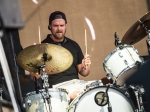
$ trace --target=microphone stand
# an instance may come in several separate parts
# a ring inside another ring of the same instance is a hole
[[[108,85],[106,90],[103,94],[102,96],[103,96],[101,103],[101,105],[104,101],[104,98],[107,97],[108,99],[108,93],[107,93],[110,86],[111,85]]]
[[[104,97],[107,97],[108,110],[108,112],[112,112],[112,107],[110,105],[108,93],[108,90],[110,87],[109,83],[106,90],[103,94],[103,98],[101,102],[101,105],[104,101]]]

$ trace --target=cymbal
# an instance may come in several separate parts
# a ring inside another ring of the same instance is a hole
[[[42,43],[43,44],[33,45],[32,45],[26,48],[19,53],[17,57],[17,61],[20,66],[24,69],[30,72],[38,73],[39,67],[43,65],[44,65],[44,59],[45,61],[45,72],[49,75],[59,73],[64,71],[70,67],[73,62],[73,57],[71,53],[66,49],[65,48],[54,44]]]
[[[122,39],[122,44],[128,44],[132,45],[136,43],[148,35],[147,31],[150,29],[150,12],[147,13],[141,18],[131,26],[127,32],[125,34]]]

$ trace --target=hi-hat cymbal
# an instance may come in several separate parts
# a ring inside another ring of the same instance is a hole
[[[122,39],[122,43],[124,44],[128,44],[132,45],[136,43],[148,35],[147,31],[150,29],[150,12],[147,13],[141,18],[131,26],[127,32],[125,34]]]
[[[17,57],[17,61],[20,66],[24,69],[30,72],[38,73],[38,68],[44,64],[44,60],[46,60],[45,66],[46,64],[45,71],[48,75],[59,73],[64,71],[70,67],[73,62],[73,58],[71,53],[66,49],[63,47],[57,45],[45,43],[41,43],[43,44],[33,45],[32,45],[28,47],[21,51]]]

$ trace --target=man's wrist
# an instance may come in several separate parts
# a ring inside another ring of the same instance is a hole
[[[86,67],[82,67],[83,72],[84,71],[88,69]]]

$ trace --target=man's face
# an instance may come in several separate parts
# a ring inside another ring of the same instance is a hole
[[[54,38],[58,40],[62,40],[64,38],[66,31],[66,24],[64,19],[56,19],[52,21],[49,27],[51,28],[52,36],[53,34]]]

